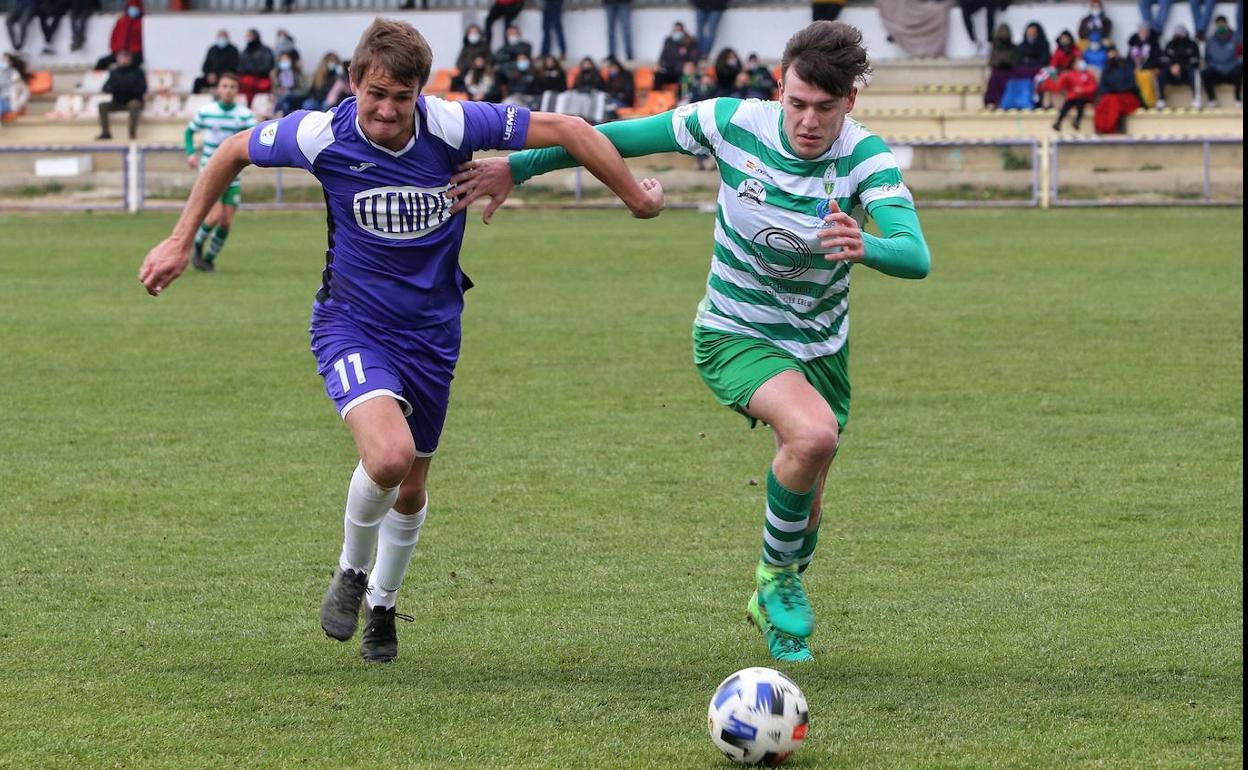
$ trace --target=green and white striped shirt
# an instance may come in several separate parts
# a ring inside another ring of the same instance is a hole
[[[202,132],[203,136],[200,164],[200,168],[204,167],[222,142],[230,136],[258,125],[257,120],[249,108],[237,103],[226,106],[214,100],[200,108],[187,126],[188,138],[190,134]],[[188,155],[194,147],[188,142]]]
[[[850,264],[825,262],[817,233],[823,229],[830,198],[862,224],[866,210],[878,201],[914,203],[894,157],[882,140],[849,117],[831,148],[819,159],[805,160],[793,153],[782,131],[780,102],[716,98],[688,105],[675,110],[672,118],[676,141],[686,153],[703,154],[708,151],[716,158],[721,177],[712,261],[706,295],[699,307],[694,324],[704,328],[766,339],[803,361],[840,352],[847,338]]]

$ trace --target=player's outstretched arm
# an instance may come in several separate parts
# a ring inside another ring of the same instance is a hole
[[[628,207],[636,218],[650,218],[658,216],[663,207],[662,189],[657,180],[648,179],[638,183],[609,139],[604,136],[579,117],[551,113],[533,112],[528,130],[526,148],[540,148],[562,146],[571,156],[611,189]]]
[[[153,247],[144,260],[138,276],[149,294],[157,296],[185,270],[196,231],[214,204],[226,190],[231,182],[250,162],[248,146],[251,129],[232,136],[222,143],[198,177],[170,237]]]
[[[854,219],[840,210],[835,201],[830,201],[830,212],[825,218],[826,228],[817,232],[826,260],[833,262],[840,261],[859,262],[890,276],[915,279],[924,278],[930,271],[930,253],[922,233],[915,210],[909,203],[878,203],[871,208],[871,213],[880,227],[881,237],[863,233]]]

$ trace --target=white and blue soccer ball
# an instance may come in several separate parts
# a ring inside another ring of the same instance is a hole
[[[720,684],[711,700],[708,712],[708,726],[713,743],[726,757],[739,764],[775,766],[784,762],[800,745],[806,737],[809,723],[809,713],[806,697],[795,683],[781,672],[766,667],[752,667],[734,673]]]

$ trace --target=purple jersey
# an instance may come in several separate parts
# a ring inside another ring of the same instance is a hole
[[[327,264],[317,301],[348,312],[353,318],[382,327],[416,329],[457,319],[462,311],[464,290],[471,285],[460,269],[459,260],[467,213],[450,214],[451,201],[445,196],[451,175],[477,149],[522,149],[528,132],[529,112],[524,107],[476,102],[451,102],[421,95],[417,101],[414,137],[402,151],[391,151],[368,141],[358,123],[355,98],[348,99],[331,112],[296,111],[280,119],[262,123],[252,131],[249,147],[251,162],[262,167],[300,167],[312,172],[323,186],[328,212]]]

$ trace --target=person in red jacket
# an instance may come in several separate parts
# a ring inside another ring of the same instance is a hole
[[[142,31],[144,10],[142,0],[127,0],[125,9],[114,25],[110,39],[110,54],[97,61],[95,69],[109,69],[116,61],[118,51],[124,50],[130,52],[132,65],[141,65],[143,61],[143,48]]]
[[[1065,100],[1053,127],[1054,131],[1060,131],[1062,123],[1069,112],[1073,109],[1076,113],[1073,123],[1073,129],[1079,131],[1085,108],[1092,102],[1097,90],[1097,79],[1089,70],[1086,63],[1081,59],[1077,59],[1072,68],[1062,73],[1058,79],[1058,85],[1065,95]]]
[[[1060,82],[1061,75],[1071,69],[1076,61],[1080,60],[1082,56],[1073,36],[1068,30],[1064,30],[1057,36],[1056,45],[1050,58],[1049,65],[1036,76],[1037,91],[1040,96],[1042,104],[1046,108],[1052,106],[1049,94],[1061,93],[1062,89]]]

